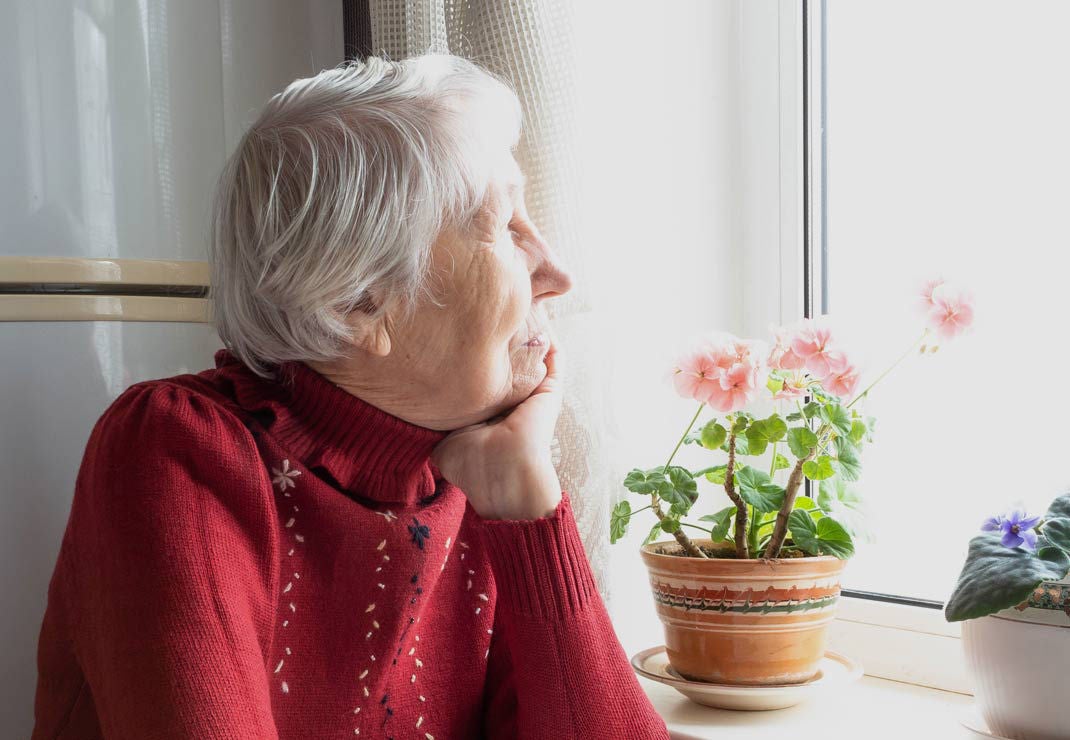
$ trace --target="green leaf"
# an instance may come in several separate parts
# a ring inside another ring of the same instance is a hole
[[[783,455],[777,452],[773,464],[774,471],[776,470],[787,469],[791,467],[790,461]]]
[[[785,417],[787,421],[798,421],[803,419],[803,414],[799,412],[792,412]]]
[[[855,540],[871,541],[871,536],[865,525],[865,508],[861,499],[856,490],[841,478],[837,477],[821,481],[816,499],[819,506],[843,525]]]
[[[732,431],[738,435],[746,430],[749,424],[749,420],[747,416],[741,413],[738,413],[732,425]]]
[[[747,431],[748,454],[756,456],[763,455],[768,445],[767,440],[762,437],[760,431],[756,431],[756,425],[761,422],[755,422]],[[755,436],[751,436],[753,432]]]
[[[611,514],[611,523],[610,530],[611,544],[615,543],[622,538],[625,534],[631,513],[631,507],[628,500],[621,500],[613,508]]]
[[[707,449],[717,449],[723,444],[727,437],[727,430],[719,423],[716,420],[712,420],[703,427],[700,438],[702,446]]]
[[[819,413],[822,407],[821,403],[814,401],[810,401],[803,408],[803,415],[809,420]]]
[[[815,433],[805,427],[796,427],[789,430],[787,434],[787,439],[790,450],[798,459],[802,459],[808,456],[818,445],[818,439]]]
[[[821,455],[815,460],[806,461],[803,466],[803,472],[806,477],[812,480],[823,480],[831,477],[836,474],[831,462],[831,458],[826,455]]]
[[[628,490],[640,494],[650,494],[657,493],[660,485],[667,481],[663,472],[663,466],[648,471],[644,471],[639,469],[634,469],[629,472],[626,477],[623,484]]]
[[[951,622],[979,618],[1017,605],[1026,600],[1035,588],[1045,581],[1053,581],[1063,579],[1070,570],[1070,557],[1058,548],[1048,547],[1035,554],[1020,548],[1007,548],[1000,543],[1001,534],[986,532],[971,539],[967,557],[956,586],[945,608],[945,618]]]
[[[737,510],[735,506],[730,506],[715,513],[700,517],[700,521],[709,521],[715,523],[711,535],[711,540],[715,542],[720,542],[726,540],[728,533]]]
[[[784,380],[772,374],[770,374],[767,380],[766,387],[774,395],[783,389],[784,384]]]
[[[1070,493],[1066,493],[1058,497],[1054,500],[1046,514],[1046,518],[1070,518]]]
[[[819,415],[821,419],[829,424],[842,436],[849,436],[852,431],[852,420],[849,412],[839,404],[835,403],[831,403],[821,408]]]
[[[727,465],[720,465],[705,474],[706,479],[710,482],[719,485],[724,485]]]
[[[660,526],[663,531],[667,533],[674,533],[680,529],[680,523],[678,519],[670,516],[667,516],[660,521]]]
[[[857,481],[861,475],[861,464],[856,452],[850,445],[843,445],[839,450],[837,458],[835,462],[835,468],[845,480],[852,481]]]
[[[659,496],[670,503],[672,513],[680,515],[686,514],[698,497],[697,485],[691,473],[685,468],[673,465],[668,468],[669,479],[667,485],[659,486]]]
[[[735,473],[736,488],[741,498],[760,512],[764,513],[778,510],[783,502],[785,491],[782,487],[773,482],[767,474],[749,466],[745,466]]]
[[[863,440],[867,431],[865,423],[858,419],[854,419],[851,424],[851,430],[848,436],[851,441],[856,444],[860,444]]]
[[[747,436],[737,435],[736,440],[736,455],[749,455],[750,451]],[[723,445],[722,443],[721,449],[727,453],[729,448],[728,440]]]
[[[642,544],[644,545],[649,544],[655,540],[662,532],[661,525],[660,521],[655,523],[650,531],[644,540]]]
[[[854,547],[850,536],[843,526],[831,518],[826,516],[815,521],[807,510],[795,509],[789,517],[789,527],[793,542],[805,552],[811,555],[831,555],[841,559],[848,559],[854,552]]]
[[[797,496],[793,504],[793,510],[805,510],[810,514],[814,521],[821,519],[825,514],[815,501],[811,498],[804,496]]]
[[[1044,537],[1053,545],[1070,554],[1070,518],[1062,517],[1055,518],[1046,520],[1042,528]]]

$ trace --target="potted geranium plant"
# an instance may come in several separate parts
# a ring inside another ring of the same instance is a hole
[[[972,323],[972,300],[943,281],[931,281],[922,296],[930,324],[901,358],[859,393],[859,374],[822,321],[805,320],[793,328],[777,330],[773,346],[767,354],[759,343],[723,334],[701,339],[675,363],[671,377],[677,393],[700,403],[667,461],[655,468],[630,470],[623,487],[649,501],[635,510],[627,497],[615,504],[611,518],[611,542],[619,541],[634,515],[646,510],[657,519],[640,549],[664,631],[667,657],[675,671],[689,680],[738,685],[769,685],[805,682],[813,677],[824,654],[845,560],[853,554],[855,529],[850,515],[858,499],[850,484],[859,479],[861,450],[870,440],[875,420],[860,413],[860,402],[899,362],[919,349],[926,354],[936,350],[934,337],[951,338]],[[716,455],[713,465],[694,471],[672,462],[684,444],[696,444]],[[699,480],[717,485],[727,498],[724,506],[710,506],[711,498],[699,495]],[[773,412],[758,416],[746,409],[762,397],[773,404]],[[800,496],[806,478],[818,484],[816,497]],[[684,521],[700,501],[702,513],[695,522]],[[699,417],[708,406],[715,415],[699,424]],[[661,533],[672,534],[673,540],[654,542]]]
[[[1027,514],[1023,506],[985,520],[980,532],[970,543],[966,561],[944,612],[949,622],[962,621],[963,646],[972,678],[977,706],[992,733],[1016,740],[1054,740],[1070,737],[1070,704],[1067,700],[1066,669],[1070,661],[1070,492],[1055,498],[1043,516]]]

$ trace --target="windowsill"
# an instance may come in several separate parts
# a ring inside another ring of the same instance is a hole
[[[714,709],[698,705],[664,684],[638,677],[655,708],[664,719],[674,740],[720,740],[729,735],[724,729],[731,728],[731,737],[737,740],[752,738],[816,737],[831,740],[865,737],[896,738],[930,737],[945,740],[977,738],[974,733],[962,726],[961,720],[971,712],[972,697],[873,677],[865,676],[862,680],[811,698],[796,707],[768,712],[749,712]]]

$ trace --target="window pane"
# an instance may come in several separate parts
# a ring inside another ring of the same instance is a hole
[[[940,600],[946,599],[961,566],[967,544],[984,518],[1019,500],[1039,514],[1068,481],[1070,397],[1062,386],[1070,352],[1065,324],[1069,316],[1067,207],[1070,202],[1070,59],[1070,2],[981,2],[962,0],[827,0],[827,168],[828,310],[843,333],[845,346],[863,361],[872,379],[921,333],[922,316],[911,311],[911,301],[924,278],[942,276],[974,290],[977,308],[974,332],[946,343],[936,355],[912,356],[870,395],[866,410],[879,418],[875,442],[866,452],[862,491],[868,500],[875,543],[862,549],[847,571],[848,587]]]

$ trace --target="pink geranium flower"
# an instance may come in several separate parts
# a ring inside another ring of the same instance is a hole
[[[928,323],[943,339],[951,339],[966,330],[972,325],[974,317],[973,301],[971,296],[944,283],[937,286],[931,293],[931,306],[928,313]]]
[[[858,385],[859,381],[859,375],[857,370],[853,365],[847,364],[845,368],[838,372],[835,372],[823,378],[821,382],[822,386],[826,391],[842,398],[848,398],[853,396]]]
[[[923,285],[920,294],[920,302],[923,311],[927,312],[933,307],[933,294],[935,290],[947,282],[942,278],[927,280]]]
[[[754,396],[758,383],[758,366],[751,363],[737,363],[723,373],[719,381],[718,388],[712,391],[707,400],[710,406],[724,413],[736,411],[743,408]]]
[[[807,394],[809,383],[803,375],[796,373],[790,377],[785,379],[782,388],[773,395],[774,401],[789,400],[795,400],[803,397]]]
[[[702,342],[699,346],[683,354],[674,365],[673,384],[677,394],[705,403],[711,392],[720,389],[720,378],[726,367],[730,367],[720,349],[708,342]]]
[[[802,326],[791,341],[791,351],[796,355],[804,359],[806,368],[814,377],[822,378],[834,373],[842,372],[847,366],[847,359],[843,353],[832,348],[832,342],[831,331],[826,327],[815,322],[811,319],[805,319]]]
[[[805,364],[805,359],[796,354],[791,348],[791,335],[789,331],[779,327],[775,332],[775,344],[769,355],[767,362],[771,368],[779,370],[795,370],[803,368]]]

